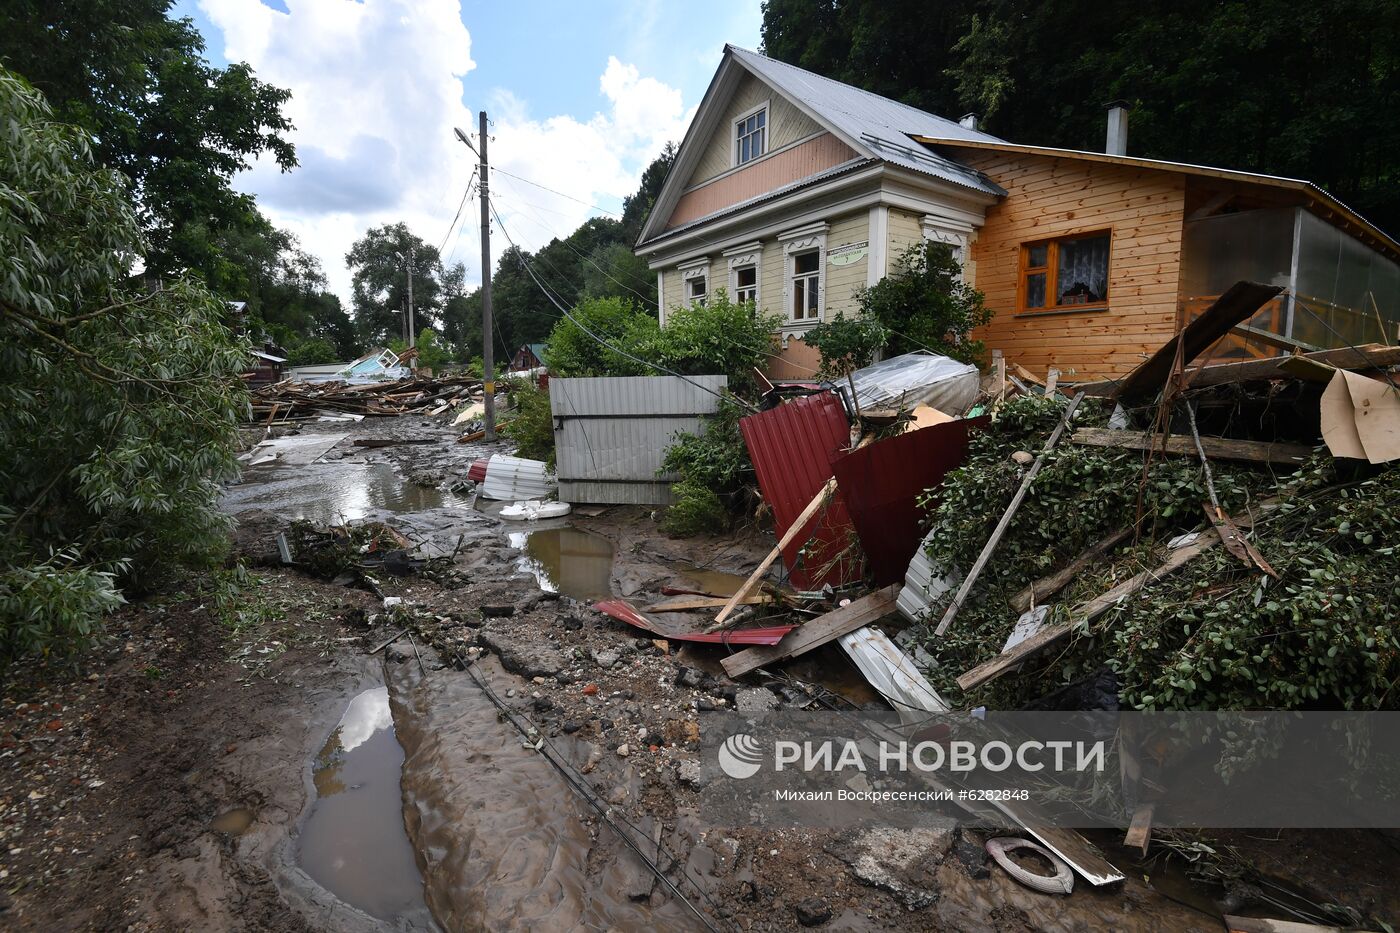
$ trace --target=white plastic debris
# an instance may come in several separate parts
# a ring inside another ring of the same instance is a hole
[[[383,608],[388,609],[402,605],[403,601],[403,598],[399,596],[386,596],[383,601]]]
[[[486,465],[486,473],[479,490],[481,496],[488,499],[511,501],[546,499],[557,487],[555,478],[543,461],[532,460],[496,454],[490,457]]]
[[[507,506],[501,510],[500,517],[504,519],[522,521],[532,521],[556,518],[566,516],[571,512],[571,506],[567,503],[554,501],[526,500]]]

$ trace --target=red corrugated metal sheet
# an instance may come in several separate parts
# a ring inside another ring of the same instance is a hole
[[[838,395],[828,392],[790,401],[773,409],[741,419],[740,428],[756,472],[762,495],[773,511],[777,535],[782,536],[833,474],[833,465],[850,443],[849,423]],[[810,532],[798,536],[782,553],[794,584],[804,589],[855,582],[862,575],[858,560],[836,559],[846,548],[853,529],[842,493],[839,488],[827,507],[810,522]],[[798,556],[807,540],[814,540],[797,566]]]
[[[733,644],[774,646],[796,626],[791,624],[758,628],[734,629],[710,633],[687,630],[641,614],[628,601],[619,599],[597,602],[593,608],[619,620],[669,639],[696,642],[728,645]]]
[[[970,433],[985,429],[991,418],[985,417],[951,421],[888,438],[839,458],[834,465],[834,472],[878,587],[902,581],[922,538],[925,513],[915,505],[925,490],[939,486],[947,473],[965,461]]]

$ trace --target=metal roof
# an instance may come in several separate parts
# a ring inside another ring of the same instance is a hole
[[[830,128],[865,155],[991,195],[1003,195],[1007,192],[974,170],[924,149],[910,139],[913,135],[936,136],[951,140],[1002,142],[998,137],[965,127],[956,122],[730,44],[726,49],[744,66],[817,120]]]

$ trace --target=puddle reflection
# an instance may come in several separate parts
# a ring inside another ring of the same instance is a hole
[[[611,595],[611,576],[614,553],[613,545],[607,538],[568,527],[509,533],[510,545],[524,552],[517,562],[518,569],[532,573],[543,590],[558,593],[582,601],[605,598]]]
[[[226,490],[223,497],[223,509],[232,512],[261,508],[322,524],[337,524],[363,519],[379,512],[413,513],[451,505],[466,505],[466,500],[439,488],[419,486],[407,480],[393,464],[332,462],[316,465],[316,469],[271,466],[260,469],[256,477]]]
[[[315,760],[313,776],[318,796],[299,840],[299,861],[304,870],[318,883],[344,901],[376,917],[389,920],[423,910],[423,883],[404,824],[400,777],[404,756],[393,729],[387,689],[379,686],[355,697]]]

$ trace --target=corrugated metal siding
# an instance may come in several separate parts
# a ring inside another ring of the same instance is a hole
[[[741,420],[739,424],[765,500],[773,510],[777,532],[780,538],[833,475],[833,463],[850,443],[849,425],[843,405],[834,393],[824,393],[795,400]],[[829,582],[836,585],[859,579],[860,569],[856,562],[844,561],[821,573],[846,547],[853,529],[843,496],[839,487],[827,507],[812,521],[810,534],[799,535],[782,553],[793,581],[802,589],[817,587]],[[806,540],[816,539],[798,567],[798,557]]]
[[[920,542],[925,512],[915,504],[925,490],[939,486],[947,472],[964,463],[970,431],[984,430],[990,419],[988,415],[975,419],[950,421],[886,439],[838,459],[833,468],[878,586],[886,586],[903,580]]]
[[[670,484],[676,477],[658,474],[664,454],[678,432],[699,433],[704,429],[704,417],[717,411],[719,394],[727,388],[727,376],[692,376],[688,382],[675,376],[552,379],[550,383],[551,412],[555,419],[556,467],[561,501],[621,504],[666,504],[672,501]]]

